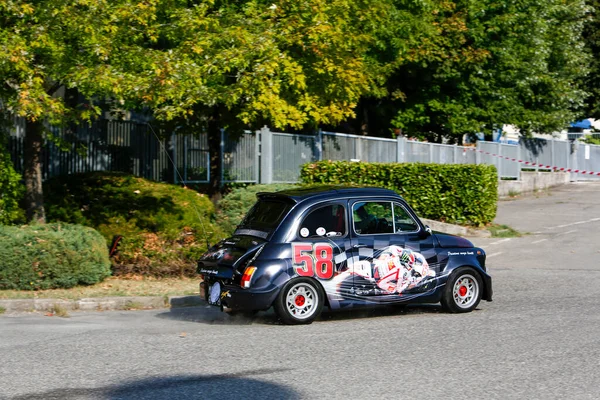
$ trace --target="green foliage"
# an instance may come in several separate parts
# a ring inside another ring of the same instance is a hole
[[[251,185],[246,187],[234,189],[220,200],[217,206],[218,208],[217,212],[219,224],[227,234],[232,234],[236,227],[242,220],[245,215],[257,199],[256,194],[260,192],[274,192],[294,188],[298,185],[284,184],[264,184],[262,185]]]
[[[105,239],[94,229],[75,225],[61,224],[47,224],[49,225],[15,227],[7,226],[0,226],[0,257],[2,264],[0,271],[0,289],[11,289],[30,290],[60,288],[68,288],[78,285],[90,285],[101,281],[110,275],[110,263]]]
[[[2,138],[0,136],[0,225],[18,223],[24,221],[24,212],[19,206],[19,202],[23,196],[24,188],[20,182],[22,177],[14,170],[10,157],[4,150],[1,142]]]
[[[393,65],[394,72],[387,80],[388,96],[382,99],[364,99],[361,104],[368,119],[368,125],[381,130],[376,134],[388,136],[391,128],[399,128],[407,135],[439,142],[442,137],[452,137],[460,141],[463,135],[483,132],[488,134],[506,124],[513,124],[523,133],[560,131],[573,121],[582,110],[588,89],[598,87],[598,77],[582,86],[582,80],[589,72],[590,57],[584,49],[582,31],[588,23],[590,9],[583,0],[509,0],[505,1],[485,0],[460,1],[434,0],[427,3],[431,10],[420,18],[422,28],[413,33],[421,40],[406,43],[409,47],[407,53],[399,55]],[[596,21],[588,27],[588,46],[597,54],[598,28]],[[592,70],[591,79],[597,74]]]
[[[213,243],[222,238],[222,231],[214,223],[214,205],[203,194],[174,185],[154,182],[128,175],[111,173],[89,173],[50,179],[45,185],[47,216],[50,221],[61,221],[89,226],[98,230],[110,243],[115,235],[122,235],[118,253],[113,260],[114,274],[141,274],[155,276],[194,275],[195,264],[200,255],[206,251],[206,239]]]
[[[488,165],[457,165],[406,163],[401,164],[393,163],[388,164],[338,161],[323,161],[302,165],[301,178],[304,183],[342,184],[385,187],[394,190],[402,196],[421,217],[452,223],[475,225],[483,225],[491,222],[496,214],[498,179],[495,167]]]

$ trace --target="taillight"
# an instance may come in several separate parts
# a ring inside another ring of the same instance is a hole
[[[242,277],[241,280],[240,284],[242,288],[249,288],[250,286],[252,277],[256,270],[256,267],[251,266],[246,268]]]

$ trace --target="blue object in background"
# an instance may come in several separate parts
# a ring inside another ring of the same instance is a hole
[[[571,123],[570,127],[585,129],[591,129],[592,127],[591,123],[589,119],[583,119],[585,120],[578,121],[574,123]]]

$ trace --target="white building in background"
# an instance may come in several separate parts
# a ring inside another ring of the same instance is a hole
[[[544,134],[534,133],[533,137],[548,139],[570,140],[593,134],[596,131],[600,131],[600,120],[590,118],[572,123],[570,127],[559,132],[555,132],[551,134]],[[502,132],[494,136],[494,141],[511,144],[518,144],[520,135],[519,132],[513,125],[503,125]]]

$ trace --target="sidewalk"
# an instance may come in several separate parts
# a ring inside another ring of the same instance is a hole
[[[0,300],[0,308],[4,308],[6,313],[21,312],[54,312],[58,309],[66,311],[100,311],[123,310],[136,310],[160,308],[172,308],[194,306],[205,304],[203,300],[198,296],[147,296],[88,298],[77,300],[49,299],[30,299]]]

